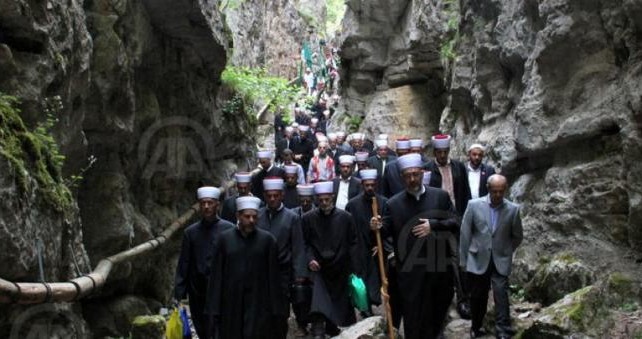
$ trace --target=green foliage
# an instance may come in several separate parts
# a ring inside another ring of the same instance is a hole
[[[326,0],[326,6],[327,10],[326,19],[326,29],[328,33],[331,33],[339,31],[341,27],[341,23],[345,13],[346,7],[345,0]]]
[[[288,80],[284,78],[269,75],[265,68],[255,68],[227,66],[221,76],[223,83],[231,88],[238,94],[246,113],[254,116],[253,103],[270,103],[268,110],[273,112],[279,107],[287,107],[295,102],[300,92],[300,88],[289,84]],[[237,107],[239,103],[235,103],[236,106],[230,108]]]
[[[243,0],[222,0],[219,6],[219,10],[221,11],[230,10],[234,10],[240,7],[240,5],[245,1]]]
[[[516,301],[520,302],[525,300],[525,289],[522,287],[518,285],[511,285],[509,286],[510,294],[511,298]]]
[[[360,126],[364,119],[364,117],[357,115],[351,116],[353,115],[349,115],[348,122],[348,126],[349,130],[351,133],[358,132],[360,128]]]
[[[447,19],[446,23],[447,33],[447,37],[443,42],[440,49],[440,54],[443,62],[452,62],[456,57],[456,46],[460,39],[459,31],[460,15],[460,11],[459,0],[444,0],[444,9]]]
[[[639,305],[634,301],[629,301],[624,303],[620,306],[620,310],[624,312],[634,312],[638,310],[639,309]]]
[[[442,60],[447,62],[454,61],[457,56],[456,51],[455,52],[456,45],[459,40],[459,35],[457,32],[454,37],[451,39],[445,41],[442,45],[440,51],[440,55]]]
[[[51,133],[51,129],[57,121],[55,115],[63,108],[59,96],[44,101],[46,117],[45,121],[37,126],[33,131],[28,130],[20,116],[20,110],[16,107],[19,103],[17,98],[0,93],[0,154],[8,160],[15,173],[15,178],[18,188],[25,194],[31,193],[34,188],[30,178],[34,178],[37,183],[37,195],[58,212],[66,212],[71,205],[73,200],[72,194],[63,181],[61,174],[64,157],[60,152],[57,144]]]

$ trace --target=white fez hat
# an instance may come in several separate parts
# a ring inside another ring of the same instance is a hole
[[[285,165],[284,168],[285,173],[288,174],[298,174],[298,167],[294,165]]]
[[[358,140],[363,140],[365,138],[365,134],[363,133],[353,133],[353,139]]]
[[[331,140],[336,140],[337,136],[337,134],[332,132],[331,132],[327,134],[328,139]]]
[[[247,209],[251,209],[258,210],[260,205],[261,201],[259,198],[251,196],[244,196],[236,199],[236,207],[237,211],[241,211]]]
[[[237,183],[250,183],[251,181],[252,176],[251,173],[247,172],[240,172],[235,174],[235,179]]]
[[[429,185],[431,177],[431,171],[424,171],[423,176],[422,183],[425,185]]]
[[[262,159],[271,159],[273,155],[272,151],[268,150],[262,150],[257,152],[257,158]]]
[[[197,196],[198,200],[206,198],[219,199],[221,193],[219,189],[215,187],[207,186],[202,187],[198,188],[197,192]]]
[[[298,128],[299,126],[300,125],[296,122],[294,122],[290,125],[294,128]]]
[[[396,149],[409,149],[410,147],[410,142],[409,140],[404,138],[401,138],[396,140]]]
[[[423,167],[423,164],[421,159],[421,155],[416,153],[414,153],[410,154],[404,155],[398,158],[397,161],[399,165],[400,170],[404,170],[410,168],[415,168],[415,167],[419,168]]]
[[[336,136],[339,137],[345,137],[346,133],[345,135],[345,132],[341,131],[337,131],[339,132],[336,132]]]
[[[333,187],[334,185],[332,181],[326,181],[322,182],[318,182],[314,184],[314,190],[315,194],[319,195],[322,194],[332,194],[333,192]]]
[[[433,148],[436,149],[441,149],[450,148],[450,144],[451,136],[446,134],[437,134],[431,138]]]
[[[309,131],[310,127],[307,125],[300,125],[299,128],[299,130],[305,132]]]
[[[310,196],[314,195],[314,185],[304,185],[300,184],[296,186],[298,195],[301,196]]]
[[[363,162],[367,161],[369,157],[369,153],[367,152],[356,152],[355,154],[355,158],[357,162]]]
[[[375,141],[375,145],[379,148],[388,147],[388,143],[386,139],[378,139]]]
[[[314,124],[318,123],[318,118],[313,118],[310,120],[312,124]]]
[[[377,140],[383,140],[387,141],[389,136],[387,135],[389,134],[380,134],[377,136]]]
[[[360,170],[359,173],[362,180],[376,180],[377,178],[377,170],[375,169],[363,169],[365,170]]]
[[[414,138],[409,140],[410,146],[412,148],[419,148],[423,147],[423,140],[418,138]]]
[[[354,156],[350,155],[342,155],[340,156],[339,157],[339,164],[353,164],[354,162]]]
[[[476,144],[472,144],[468,149],[468,153],[469,152],[474,149],[479,149],[483,152],[485,152],[485,147],[482,145],[478,143],[474,143]]]
[[[269,177],[263,180],[263,187],[265,191],[274,190],[283,190],[284,182],[285,181],[281,178],[277,177]]]
[[[291,126],[287,126],[285,129],[286,132],[293,132],[294,130],[295,129]]]

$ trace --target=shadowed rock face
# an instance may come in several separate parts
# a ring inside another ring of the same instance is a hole
[[[34,242],[38,237],[44,242],[45,278],[52,282],[76,276],[74,258],[84,274],[101,259],[153,237],[194,202],[194,192],[202,179],[218,184],[227,179],[252,148],[249,122],[245,116],[224,116],[219,107],[225,98],[219,93],[220,75],[226,64],[228,43],[222,18],[214,1],[147,1],[125,0],[61,1],[1,0],[0,9],[0,91],[22,98],[21,116],[30,129],[45,118],[40,99],[59,94],[64,105],[53,131],[65,157],[64,178],[80,174],[90,155],[99,160],[81,176],[85,177],[76,189],[79,210],[65,216],[51,211],[36,199],[38,191],[29,192],[16,201],[17,189],[10,165],[0,158],[2,191],[12,197],[3,200],[0,233],[4,245],[0,261],[16,265],[1,265],[0,277],[11,280],[38,281],[38,265]],[[116,268],[101,295],[109,298],[126,293],[137,294],[166,302],[172,290],[176,255],[154,254],[149,258]],[[7,337],[16,312],[2,310],[0,318],[0,336]],[[109,335],[124,336],[129,329],[116,327]],[[157,312],[158,302],[146,301],[150,311]],[[169,245],[176,254],[180,239]],[[103,307],[95,301],[91,307]]]

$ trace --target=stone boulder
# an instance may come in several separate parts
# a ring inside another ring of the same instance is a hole
[[[130,335],[130,339],[161,339],[165,338],[166,325],[166,321],[164,317],[160,315],[152,315],[148,316],[138,316],[132,321],[132,325]]]
[[[381,316],[373,316],[360,321],[350,327],[343,329],[340,335],[333,337],[335,339],[382,339],[387,338],[386,334],[387,330],[385,318]]]
[[[132,323],[137,317],[151,315],[152,313],[149,308],[147,303],[141,298],[131,295],[127,295],[107,300],[108,299],[96,299],[86,302],[83,306],[83,315],[89,324],[96,337],[105,337],[103,336],[118,337],[127,336],[131,329]]]
[[[527,283],[525,289],[525,299],[542,303],[544,306],[552,304],[567,294],[592,284],[594,280],[594,272],[568,252],[557,256],[549,261],[544,261],[540,265],[531,281]]]

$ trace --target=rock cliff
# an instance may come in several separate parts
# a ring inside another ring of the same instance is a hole
[[[466,146],[478,141],[488,146],[488,160],[512,181],[511,198],[523,205],[525,240],[516,257],[515,282],[533,289],[541,273],[551,269],[545,267],[556,254],[565,251],[600,282],[612,271],[629,271],[638,284],[640,277],[639,263],[642,256],[641,204],[642,168],[638,163],[641,152],[642,91],[640,87],[642,72],[640,41],[642,4],[636,1],[595,1],[549,0],[544,1],[446,0],[396,1],[379,0],[375,1],[349,1],[341,47],[344,69],[342,87],[344,102],[338,117],[360,115],[365,117],[361,127],[371,133],[403,134],[427,139],[438,131],[454,134],[455,142],[450,155],[464,159]],[[557,285],[580,288],[592,283],[593,279],[584,278],[568,283],[556,281]]]

